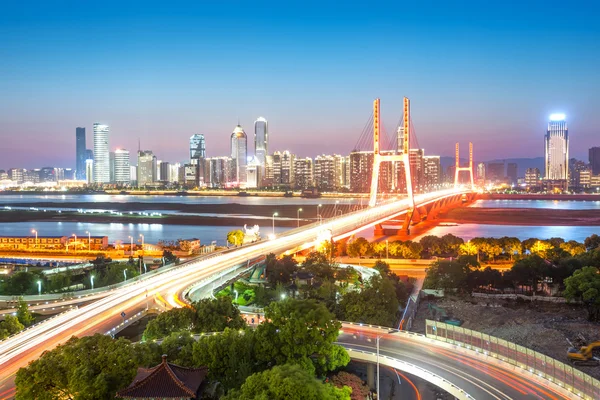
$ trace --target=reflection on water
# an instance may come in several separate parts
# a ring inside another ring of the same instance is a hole
[[[600,234],[600,226],[526,226],[504,225],[476,224],[459,224],[455,226],[437,226],[418,238],[428,235],[442,236],[449,233],[467,240],[477,237],[504,237],[502,236],[516,237],[522,240],[530,238],[547,239],[554,237],[559,237],[568,240],[575,240],[581,242],[587,237],[593,234]]]
[[[541,200],[537,200],[478,200],[470,206],[472,207],[481,208],[536,208],[568,210],[590,210],[595,209],[600,210],[600,200],[595,201],[591,201]]]
[[[350,198],[339,199],[329,198],[324,198],[308,199],[296,197],[291,198],[277,197],[264,197],[250,196],[246,197],[238,196],[172,196],[150,195],[108,195],[104,194],[82,195],[71,194],[57,195],[49,195],[41,194],[39,195],[0,195],[0,205],[8,205],[18,203],[35,203],[44,202],[63,203],[67,202],[71,203],[75,202],[80,203],[98,203],[102,202],[111,203],[165,203],[196,204],[231,204],[254,205],[266,205],[295,204],[301,205],[334,204],[337,202],[340,204],[360,204],[362,199]],[[363,199],[364,205],[369,200]]]
[[[129,236],[133,237],[136,242],[139,238],[142,233],[146,243],[156,243],[160,240],[172,240],[192,238],[199,238],[202,244],[209,244],[216,239],[218,245],[225,245],[227,232],[236,229],[243,229],[243,223],[238,226],[204,226],[153,224],[93,223],[64,222],[20,222],[16,223],[6,223],[0,224],[0,236],[29,236],[34,228],[40,236],[70,236],[74,234],[85,239],[87,230],[94,236],[108,236],[110,244],[120,239],[123,243],[129,243]],[[259,223],[261,235],[265,237],[272,232],[272,225],[268,223],[263,225]],[[283,232],[290,228],[275,227],[275,233]],[[255,224],[254,220],[251,225]]]

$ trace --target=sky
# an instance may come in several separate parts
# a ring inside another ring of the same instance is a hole
[[[572,156],[587,160],[587,148],[600,145],[600,46],[599,1],[414,1],[410,2],[248,1],[105,1],[52,1],[0,2],[0,168],[75,167],[75,127],[86,126],[88,147],[93,148],[92,127],[94,121],[111,125],[109,147],[137,151],[138,141],[163,161],[184,162],[188,157],[189,136],[204,133],[208,157],[229,154],[229,136],[239,121],[249,136],[248,154],[253,154],[253,121],[261,115],[269,120],[270,151],[289,149],[301,157],[332,153],[347,154],[355,147],[372,112],[372,99],[381,98],[382,121],[387,132],[392,132],[402,116],[402,96],[410,97],[414,132],[426,155],[453,155],[455,142],[460,142],[466,154],[469,140],[473,142],[476,160],[543,156],[543,138],[550,113],[563,112],[567,116]]]

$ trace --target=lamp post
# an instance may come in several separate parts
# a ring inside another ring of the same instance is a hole
[[[88,252],[91,248],[91,233],[88,231],[84,232],[88,234]]]
[[[41,280],[39,280],[37,281],[38,289],[38,295],[41,296]]]
[[[274,226],[274,220],[275,216],[278,216],[278,214],[279,213],[275,212],[272,217],[272,232],[273,236],[275,235]]]
[[[76,234],[72,234],[72,235],[74,238],[75,253],[77,250],[77,236]]]
[[[130,240],[130,255],[133,256],[133,238],[132,236],[128,236]]]
[[[322,204],[318,204],[317,209],[317,219],[319,218],[320,214],[320,207],[322,207]]]
[[[337,205],[339,202],[339,200],[336,200],[334,206],[334,218],[337,214]]]
[[[124,275],[124,279],[126,282],[127,278],[127,270],[125,269],[123,271]]]
[[[337,214],[338,212],[341,217],[343,215],[343,211],[341,210],[337,210]]]
[[[235,300],[237,303],[239,293],[238,292],[238,291],[234,289],[235,296]]]
[[[32,230],[31,232],[35,234],[35,246],[37,249],[38,239],[38,234],[37,230],[33,229]]]
[[[300,221],[299,216],[301,211],[303,211],[302,208],[299,208],[297,211],[297,227],[301,226],[300,225]]]
[[[91,288],[93,291],[94,287],[94,275],[92,275],[90,276],[91,284]]]
[[[284,293],[282,293],[280,297],[281,297],[281,300],[284,300],[286,298],[286,294]]]
[[[377,356],[377,379],[376,386],[377,396],[379,399],[380,395],[380,384],[379,386],[380,381],[379,362],[379,354],[380,344],[380,340],[383,335],[379,335],[381,336],[377,336],[376,340]]]
[[[142,257],[144,254],[144,235],[142,234],[140,234],[142,246]]]

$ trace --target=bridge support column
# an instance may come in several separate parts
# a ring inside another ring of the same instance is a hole
[[[385,235],[384,229],[382,225],[383,224],[376,224],[374,228],[374,236],[378,237],[378,236],[380,237]]]
[[[369,363],[368,365],[367,363],[367,383],[370,389],[372,390],[376,390],[375,373],[375,364],[373,364]]]

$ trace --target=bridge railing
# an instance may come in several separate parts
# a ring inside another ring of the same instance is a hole
[[[435,321],[426,320],[426,336],[485,354],[487,356],[493,357],[516,367],[522,368],[562,387],[582,398],[591,400],[600,399],[600,381],[576,369],[571,366],[528,348],[516,344],[484,333]]]

